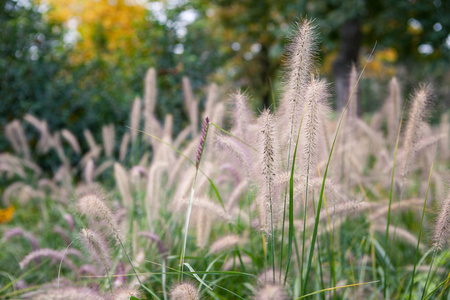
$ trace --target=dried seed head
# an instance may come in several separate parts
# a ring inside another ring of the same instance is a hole
[[[185,107],[188,112],[189,119],[191,124],[191,130],[193,137],[197,136],[198,132],[198,102],[195,100],[191,85],[188,77],[183,77],[182,81],[182,85],[184,97],[185,102],[184,100]]]
[[[435,227],[434,241],[433,246],[434,246],[439,250],[443,249],[442,248],[446,243],[446,241],[448,237],[450,229],[450,192],[447,197],[444,201],[441,211],[438,216]]]
[[[248,106],[249,98],[247,94],[243,93],[240,90],[235,93],[231,95],[232,100],[234,105],[233,118],[236,121],[233,127],[233,131],[236,136],[246,141],[248,140],[248,130],[249,124],[251,124],[253,120],[253,115],[251,111]]]
[[[170,299],[173,300],[199,300],[200,298],[197,292],[197,291],[196,287],[192,284],[187,282],[183,282],[172,289],[170,293]]]
[[[141,109],[141,99],[138,97],[136,97],[133,103],[131,112],[130,117],[130,122],[132,130],[131,131],[131,139],[133,143],[135,142],[138,134],[138,130],[140,125]]]
[[[296,31],[292,38],[285,55],[286,59],[286,63],[285,88],[281,103],[280,110],[284,116],[278,119],[283,122],[282,127],[287,129],[282,132],[287,132],[287,136],[283,137],[283,143],[292,138],[297,136],[297,133],[304,104],[305,91],[308,84],[314,63],[314,58],[317,51],[317,44],[315,31],[315,27],[310,20],[305,19],[296,25]]]
[[[58,263],[61,262],[65,265],[70,269],[74,271],[78,270],[77,269],[74,263],[69,259],[65,257],[65,252],[46,248],[45,248],[33,251],[26,256],[19,264],[20,268],[23,269],[32,261],[43,257],[50,258]]]
[[[405,159],[403,165],[403,173],[405,176],[408,172],[409,161],[412,161],[415,150],[416,145],[420,137],[420,129],[423,124],[426,113],[426,107],[430,100],[431,89],[430,86],[423,86],[415,92],[413,98],[411,107],[409,111],[408,118],[408,122],[406,126],[405,133],[403,148]]]
[[[330,111],[330,109],[326,101],[329,95],[327,91],[327,83],[323,80],[317,79],[313,79],[310,83],[307,88],[305,97],[306,105],[302,129],[302,137],[303,163],[302,165],[306,175],[307,170],[313,166],[316,162],[317,156],[320,131],[323,122],[325,118]]]
[[[131,209],[133,202],[130,186],[129,176],[127,171],[125,169],[120,163],[114,163],[114,176],[115,180],[120,192],[125,207],[129,209]]]
[[[138,290],[138,288],[131,289],[129,288],[119,288],[121,289],[117,289],[112,295],[111,300],[128,300],[131,298],[129,297],[134,297],[138,299],[141,299],[141,297],[144,297],[142,293]]]
[[[240,242],[240,238],[236,235],[228,235],[217,240],[210,246],[210,250],[209,253],[214,254],[214,253],[218,253],[234,248]]]
[[[287,299],[286,293],[284,291],[282,287],[282,286],[268,284],[259,289],[258,289],[253,299],[256,300],[282,300]]]
[[[105,242],[102,237],[101,237],[95,232],[89,229],[82,229],[80,236],[81,240],[86,248],[93,257],[98,264],[103,267],[106,273],[108,273],[111,267],[111,261],[109,253],[109,247]]]
[[[271,222],[277,222],[279,213],[279,204],[276,196],[274,183],[278,170],[277,166],[278,162],[277,155],[278,151],[276,146],[273,116],[268,110],[264,110],[258,120],[260,132],[260,135],[258,136],[259,168],[256,172],[261,177],[258,183],[259,187],[259,195],[257,203],[260,214],[260,218],[262,222],[262,228],[268,233],[270,234]]]
[[[105,299],[94,291],[90,289],[82,287],[75,287],[67,286],[65,287],[61,287],[46,289],[44,292],[34,296],[33,299],[38,300],[81,300],[79,299],[88,300],[100,300]]]
[[[109,235],[119,243],[120,243],[120,233],[119,228],[115,219],[111,211],[106,204],[104,196],[98,191],[91,191],[83,194],[79,197],[77,205],[78,209],[81,214],[86,216],[92,220],[99,221],[104,224],[107,231]]]
[[[81,154],[81,149],[77,139],[73,133],[66,129],[63,129],[61,132],[62,137],[68,142],[71,147],[77,154]]]

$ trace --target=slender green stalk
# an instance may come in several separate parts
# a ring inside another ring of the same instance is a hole
[[[283,264],[283,260],[284,236],[285,226],[286,212],[287,194],[288,186],[287,183],[285,188],[284,195],[283,213],[282,226],[281,235],[282,233],[281,240],[280,259],[280,269],[282,268]],[[287,170],[289,170],[290,163],[291,143],[291,137],[290,139],[288,153],[287,166]],[[281,278],[282,272],[280,272],[279,276],[279,280],[281,283]]]
[[[424,202],[421,220],[419,231],[418,240],[416,250],[416,255],[415,257],[413,270],[411,284],[409,296],[410,299],[412,299],[412,293],[414,282],[416,267],[419,254],[419,249],[423,224],[426,208],[427,198],[431,181],[432,171],[433,173],[434,159],[431,165],[429,177],[428,182],[427,189]],[[436,154],[437,145],[436,143],[434,156],[435,158]]]
[[[394,153],[394,157],[393,168],[391,177],[391,181],[389,199],[388,212],[386,230],[385,237],[385,241],[386,249],[385,254],[384,265],[383,265],[385,277],[383,291],[385,299],[387,296],[387,289],[388,273],[386,263],[386,258],[388,254],[389,248],[389,229],[391,217],[391,208],[393,196],[393,192],[395,173],[396,168],[397,154],[400,135],[403,119],[403,112],[399,123],[398,131],[395,148]]]
[[[270,199],[270,209],[271,235],[271,248],[272,260],[273,284],[275,284],[275,239],[274,235],[273,216],[272,203],[272,199]],[[271,187],[269,182],[269,195],[271,195]]]
[[[284,285],[286,285],[286,280],[287,280],[292,252],[292,245],[294,233],[293,209],[293,183],[295,167],[295,160],[298,147],[299,138],[305,112],[307,103],[305,106],[300,123],[293,155],[289,186],[289,230],[288,249],[288,253],[286,269],[284,281]],[[299,275],[302,276],[302,274]]]
[[[200,142],[199,147],[196,164],[196,170],[191,190],[190,196],[189,203],[186,215],[185,228],[185,232],[183,246],[180,260],[181,276],[181,282],[183,279],[183,270],[185,263],[184,261],[185,257],[186,249],[189,224],[191,214],[193,197],[194,197],[195,187],[196,182],[198,174],[200,164],[204,149],[204,144],[206,140],[210,123],[208,118],[206,118]]]
[[[309,182],[309,166],[308,164],[307,171],[306,181],[305,190],[304,209],[303,214],[303,223],[302,244],[302,252],[301,269],[300,276],[303,277],[303,269],[305,257],[306,234],[307,226],[306,219],[307,221],[307,198]],[[306,276],[304,282],[302,279],[302,288],[306,285],[306,281],[307,279]]]
[[[423,290],[423,292],[421,296],[421,300],[424,299],[425,293],[426,295],[427,286],[431,273],[432,268],[434,263],[437,252],[437,248],[436,246],[433,252],[432,261],[431,261],[427,276]],[[428,295],[427,296],[425,299],[432,295],[437,289],[435,289]]]
[[[362,76],[367,65],[367,61],[360,75],[353,88],[346,105],[340,118],[331,149],[324,174],[317,211],[317,215],[315,221],[314,228],[311,245],[307,267],[305,278],[305,284],[303,287],[303,294],[307,293],[306,292],[306,288],[312,260],[314,251],[315,244],[318,232],[318,227],[320,218],[321,208],[323,201],[325,184],[330,163],[333,152],[336,142],[340,127],[341,127],[343,119],[356,88]],[[376,47],[376,42],[370,56],[371,58]],[[371,59],[367,60],[370,61]]]

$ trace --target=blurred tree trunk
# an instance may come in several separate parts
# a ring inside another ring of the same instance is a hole
[[[337,112],[341,110],[345,107],[349,95],[348,90],[348,80],[352,63],[358,64],[357,63],[361,39],[361,25],[359,19],[350,19],[345,22],[339,30],[340,34],[339,50],[337,57],[333,63],[333,72],[335,83],[336,105]]]

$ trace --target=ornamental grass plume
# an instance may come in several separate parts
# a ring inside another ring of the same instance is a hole
[[[256,300],[282,300],[287,299],[286,293],[283,289],[283,287],[278,285],[267,284],[257,290],[253,298],[251,299]]]
[[[304,169],[304,174],[308,176],[310,175],[309,170],[314,167],[317,160],[318,146],[319,141],[324,139],[320,139],[321,130],[320,130],[325,118],[330,112],[330,107],[328,106],[327,99],[329,97],[327,84],[324,80],[318,79],[313,79],[307,87],[305,95],[305,110],[301,136],[302,145],[301,143],[302,153],[301,152],[302,160],[302,165]]]
[[[202,115],[204,119],[207,116],[212,116],[214,112],[214,108],[219,104],[217,104],[218,96],[218,86],[214,83],[213,83],[209,85],[205,105],[205,109]]]
[[[395,145],[396,138],[398,129],[398,123],[401,115],[402,103],[400,85],[396,77],[393,77],[389,84],[389,97],[388,95],[386,106],[388,135],[388,140],[391,145]]]
[[[92,221],[100,221],[101,224],[103,224],[108,234],[119,244],[121,239],[118,225],[115,219],[111,210],[106,204],[105,196],[101,192],[97,190],[98,191],[89,191],[82,194],[78,197],[77,207],[79,212],[87,217]]]
[[[409,162],[413,160],[414,156],[415,150],[416,145],[420,138],[420,130],[423,124],[427,111],[426,109],[428,104],[430,101],[431,88],[427,85],[423,85],[415,92],[412,98],[412,102],[411,107],[409,111],[408,118],[408,122],[406,126],[403,147],[404,157],[403,168],[402,172],[404,177],[408,172],[409,166]]]
[[[119,159],[122,163],[123,162],[126,156],[131,136],[129,132],[127,132],[123,135],[122,140],[120,146]]]
[[[292,141],[297,135],[304,104],[305,91],[310,79],[310,75],[314,65],[314,59],[317,52],[317,47],[315,27],[310,20],[306,19],[296,24],[296,32],[291,38],[290,42],[286,49],[285,58],[285,66],[286,70],[283,96],[280,105],[280,112],[281,116],[277,119],[282,122],[279,126],[287,130],[280,131],[288,135],[281,138],[284,145]]]
[[[267,234],[272,234],[273,225],[277,222],[280,211],[280,205],[279,205],[275,190],[275,179],[278,172],[278,160],[277,155],[278,151],[276,146],[275,137],[275,132],[273,116],[268,110],[263,111],[258,119],[258,124],[260,132],[258,139],[258,150],[259,154],[257,170],[254,172],[260,176],[258,181],[259,193],[257,198],[258,212],[259,210],[262,228]]]
[[[161,131],[160,125],[154,115],[154,111],[157,101],[157,86],[156,71],[154,68],[150,68],[147,72],[145,77],[144,84],[144,109],[143,113],[144,117],[144,131],[148,133],[159,134]],[[150,143],[153,143],[153,139],[149,136],[145,135],[144,140]]]
[[[112,294],[110,299],[113,300],[128,300],[131,298],[129,297],[134,297],[138,299],[143,299],[141,298],[145,296],[136,288],[118,288],[120,289],[116,289]]]
[[[131,130],[131,139],[133,144],[135,143],[138,135],[138,130],[140,127],[141,107],[141,99],[138,97],[136,97],[133,103],[131,112],[130,117],[130,125],[133,130]]]
[[[203,249],[208,245],[209,237],[211,232],[212,222],[212,217],[208,212],[204,210],[200,210],[197,214],[195,219],[196,223],[196,243],[197,247]]]
[[[63,129],[61,132],[61,136],[67,141],[73,150],[76,154],[81,154],[81,148],[77,139],[73,133],[66,129]]]
[[[121,194],[124,206],[128,209],[132,209],[133,201],[133,199],[130,186],[130,182],[128,173],[120,163],[114,163],[114,177],[117,185]]]
[[[94,169],[95,167],[93,159],[89,159],[84,168],[83,173],[84,180],[87,186],[93,183],[94,179]]]
[[[92,256],[92,258],[96,261],[99,266],[103,267],[106,274],[108,274],[112,264],[111,259],[109,253],[109,248],[107,244],[101,236],[97,233],[89,229],[83,228],[80,234],[80,238],[84,246]]]
[[[238,166],[239,173],[243,172],[243,176],[250,177],[250,166],[253,160],[253,159],[247,152],[245,147],[248,147],[238,140],[234,138],[227,135],[218,135],[216,141],[217,148],[224,151],[227,156],[231,158],[232,160],[237,162]]]
[[[8,140],[16,153],[19,153],[23,155],[25,159],[30,160],[30,152],[27,140],[22,126],[20,120],[14,120],[5,126],[5,136]]]
[[[446,245],[450,229],[450,190],[445,200],[443,201],[441,210],[437,218],[434,230],[433,245],[437,250],[440,250]]]
[[[70,269],[76,272],[78,270],[77,269],[74,263],[69,259],[65,257],[65,251],[59,251],[47,248],[42,248],[44,249],[40,249],[33,251],[26,256],[19,264],[20,268],[23,269],[32,261],[41,258],[50,258],[54,261],[59,262],[57,263],[61,262],[65,265]]]
[[[233,248],[240,242],[240,240],[239,236],[235,235],[228,235],[221,238],[220,238],[213,243],[212,243],[210,247],[209,252],[211,254],[219,253]]]
[[[188,77],[183,77],[182,81],[182,85],[184,97],[184,101],[185,107],[188,112],[188,116],[190,121],[191,131],[193,137],[197,136],[198,132],[198,102],[195,100],[191,85]]]
[[[173,300],[199,300],[200,298],[197,292],[197,290],[195,286],[191,283],[187,282],[182,282],[182,283],[175,286],[170,292],[170,299]]]
[[[47,122],[46,121],[42,121],[38,119],[34,116],[30,114],[26,114],[24,118],[25,122],[26,121],[33,126],[39,131],[40,135],[40,137],[38,143],[36,147],[38,152],[44,154],[48,152],[50,150],[51,146],[51,135],[49,131]]]
[[[253,122],[254,117],[251,111],[248,106],[249,98],[247,94],[242,92],[239,90],[230,96],[233,102],[233,121],[234,119],[233,133],[238,137],[244,140],[244,141],[248,141],[248,133],[249,127]]]
[[[82,287],[75,287],[67,286],[65,287],[51,288],[40,294],[33,296],[33,299],[38,300],[101,300],[106,299],[100,295],[95,291],[88,288]]]
[[[12,228],[5,231],[4,234],[2,241],[4,243],[8,241],[10,239],[15,236],[22,236],[29,241],[34,251],[40,248],[39,243],[36,237],[30,232],[26,231],[19,227],[14,227],[16,228]]]
[[[102,137],[104,149],[104,154],[105,152],[106,157],[111,157],[113,154],[115,143],[115,131],[113,123],[108,125],[102,126]]]

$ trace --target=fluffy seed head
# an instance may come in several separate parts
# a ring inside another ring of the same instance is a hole
[[[90,289],[81,287],[73,287],[67,286],[65,287],[61,287],[48,289],[44,292],[40,294],[33,297],[33,299],[38,300],[78,300],[82,299],[87,300],[100,300],[105,299],[94,291]]]
[[[46,248],[45,248],[33,251],[26,256],[19,264],[20,268],[23,269],[32,261],[43,257],[50,258],[58,263],[62,261],[62,263],[72,270],[76,271],[77,268],[71,260],[65,257],[65,252]]]
[[[216,240],[210,247],[210,253],[219,253],[230,249],[234,247],[238,244],[240,240],[238,236],[236,235],[229,235]]]
[[[131,121],[130,122],[132,130],[131,131],[131,139],[133,143],[136,141],[137,136],[140,123],[141,109],[141,101],[139,97],[136,97],[133,103],[130,117]]]
[[[256,300],[282,300],[287,299],[286,294],[281,286],[267,284],[257,291],[253,299]]]
[[[198,300],[200,299],[196,288],[193,284],[186,282],[185,282],[176,286],[171,290],[170,295],[170,299],[173,300]]]
[[[77,139],[69,130],[65,129],[64,128],[61,132],[62,137],[69,143],[71,147],[77,154],[81,154],[81,149]]]
[[[114,149],[115,141],[115,132],[113,123],[102,127],[102,136],[104,148],[105,155],[108,157],[111,157],[113,153]]]
[[[260,218],[262,222],[262,228],[269,234],[271,222],[278,219],[278,208],[274,184],[277,171],[277,165],[278,161],[277,156],[278,150],[276,149],[274,124],[273,119],[273,115],[268,110],[264,110],[258,120],[260,132],[258,145],[259,157],[259,170],[256,170],[257,174],[261,174],[262,177],[258,183],[260,193],[258,204],[258,209],[260,213]]]
[[[406,174],[408,171],[408,162],[412,160],[414,155],[415,147],[417,142],[420,138],[420,129],[423,124],[423,121],[426,114],[426,107],[430,100],[431,89],[430,86],[423,86],[415,92],[413,98],[410,110],[408,116],[408,122],[405,131],[405,135],[403,147],[403,150],[405,154],[405,159],[403,169],[403,174]]]
[[[125,159],[127,152],[128,147],[130,140],[130,132],[129,134],[128,132],[123,135],[120,147],[119,160],[122,161]]]
[[[107,274],[111,266],[111,261],[109,253],[109,247],[99,235],[95,232],[89,229],[83,228],[80,233],[80,237],[83,244],[92,256],[97,263],[104,268],[104,269]]]
[[[388,136],[389,140],[391,144],[395,144],[397,134],[398,126],[398,122],[400,118],[402,106],[402,102],[401,95],[400,86],[396,77],[393,77],[389,84],[389,95],[387,101],[389,102],[386,104],[387,110]]]
[[[434,234],[434,241],[433,246],[434,246],[439,250],[443,249],[442,248],[446,243],[450,229],[450,192],[447,197],[444,201],[441,211],[438,216],[435,227]]]
[[[126,207],[131,209],[133,202],[130,186],[130,182],[128,173],[123,166],[119,163],[114,163],[114,177],[122,197],[123,202],[125,206]]]
[[[233,102],[234,106],[234,110],[233,115],[235,122],[233,129],[235,135],[241,138],[245,141],[248,141],[247,136],[249,124],[252,124],[253,116],[247,104],[249,100],[247,94],[240,91],[240,90],[235,93],[231,95]]]
[[[80,213],[84,215],[90,219],[95,221],[99,221],[105,224],[105,228],[110,235],[119,243],[120,236],[118,226],[116,221],[111,211],[106,204],[104,196],[98,191],[91,191],[81,195],[78,200],[77,207]]]
[[[303,162],[302,166],[305,168],[304,172],[316,162],[317,156],[320,130],[324,120],[330,109],[326,102],[329,95],[327,91],[327,83],[323,80],[317,79],[313,79],[307,87],[305,98],[306,104],[301,136],[302,146],[303,154],[302,152]]]
[[[285,88],[281,103],[280,110],[284,116],[278,119],[283,121],[282,127],[287,128],[283,132],[287,132],[287,136],[283,137],[283,143],[287,139],[297,136],[300,118],[303,107],[305,92],[307,86],[310,79],[310,75],[314,64],[314,60],[317,50],[317,44],[316,40],[315,27],[310,20],[305,19],[296,25],[296,31],[292,38],[285,55],[286,61]]]
[[[137,288],[133,289],[127,288],[119,288],[121,289],[117,289],[112,295],[112,300],[128,300],[131,298],[129,297],[134,297],[138,299],[142,299],[140,298],[144,296],[143,295]]]

